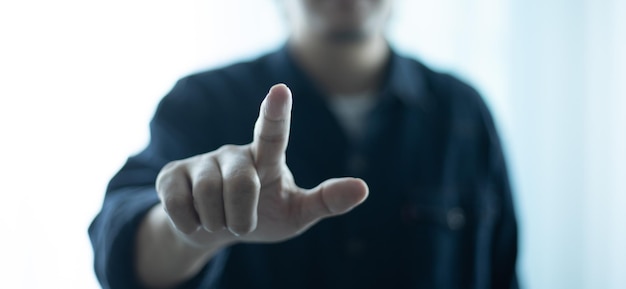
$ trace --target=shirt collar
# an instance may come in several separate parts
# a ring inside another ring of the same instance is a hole
[[[425,82],[422,67],[417,61],[410,59],[399,54],[392,48],[388,65],[387,77],[383,85],[382,90],[383,95],[389,95],[398,98],[408,105],[419,105],[426,92]]]

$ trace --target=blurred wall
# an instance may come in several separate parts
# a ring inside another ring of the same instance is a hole
[[[180,0],[176,1],[12,0],[0,2],[0,189],[3,198],[0,202],[0,288],[81,288],[98,288],[91,267],[92,255],[85,229],[99,208],[106,182],[128,157],[147,143],[147,125],[157,102],[181,76],[204,68],[218,66],[243,58],[249,58],[279,46],[286,36],[281,16],[273,0]],[[626,52],[626,1],[616,0],[480,0],[470,1],[450,0],[430,1],[396,0],[398,5],[389,32],[393,45],[403,53],[417,57],[434,68],[449,71],[474,84],[484,95],[494,112],[505,144],[510,165],[521,228],[520,275],[524,288],[623,288],[626,284],[626,210]]]

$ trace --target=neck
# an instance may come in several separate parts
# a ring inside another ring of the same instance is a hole
[[[383,77],[390,51],[386,41],[383,36],[372,37],[352,42],[341,42],[315,39],[311,37],[306,38],[294,36],[290,40],[290,47],[294,54],[296,62],[303,68],[324,91],[330,95],[349,95],[366,93],[378,90]]]

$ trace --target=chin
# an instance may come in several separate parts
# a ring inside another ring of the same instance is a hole
[[[378,32],[385,24],[388,13],[380,6],[380,2],[375,0],[359,0],[350,1],[332,0],[326,1],[324,9],[320,9],[317,19],[319,32],[330,40],[344,42],[349,42],[360,41]]]
[[[324,33],[324,38],[330,42],[339,43],[356,43],[361,42],[365,40],[374,33],[369,32],[365,29],[357,28],[348,29],[342,28],[344,29],[337,29],[328,31]]]
[[[294,30],[303,35],[308,35],[334,42],[346,43],[363,41],[381,33],[386,25],[391,9],[392,0],[293,0],[287,2]]]

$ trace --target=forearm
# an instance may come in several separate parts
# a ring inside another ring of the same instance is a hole
[[[227,242],[216,240],[206,243],[201,248],[185,241],[177,235],[161,205],[159,204],[152,208],[143,220],[138,230],[136,241],[135,269],[139,281],[148,288],[170,288],[180,284],[197,275],[207,262],[221,249],[228,245]]]

